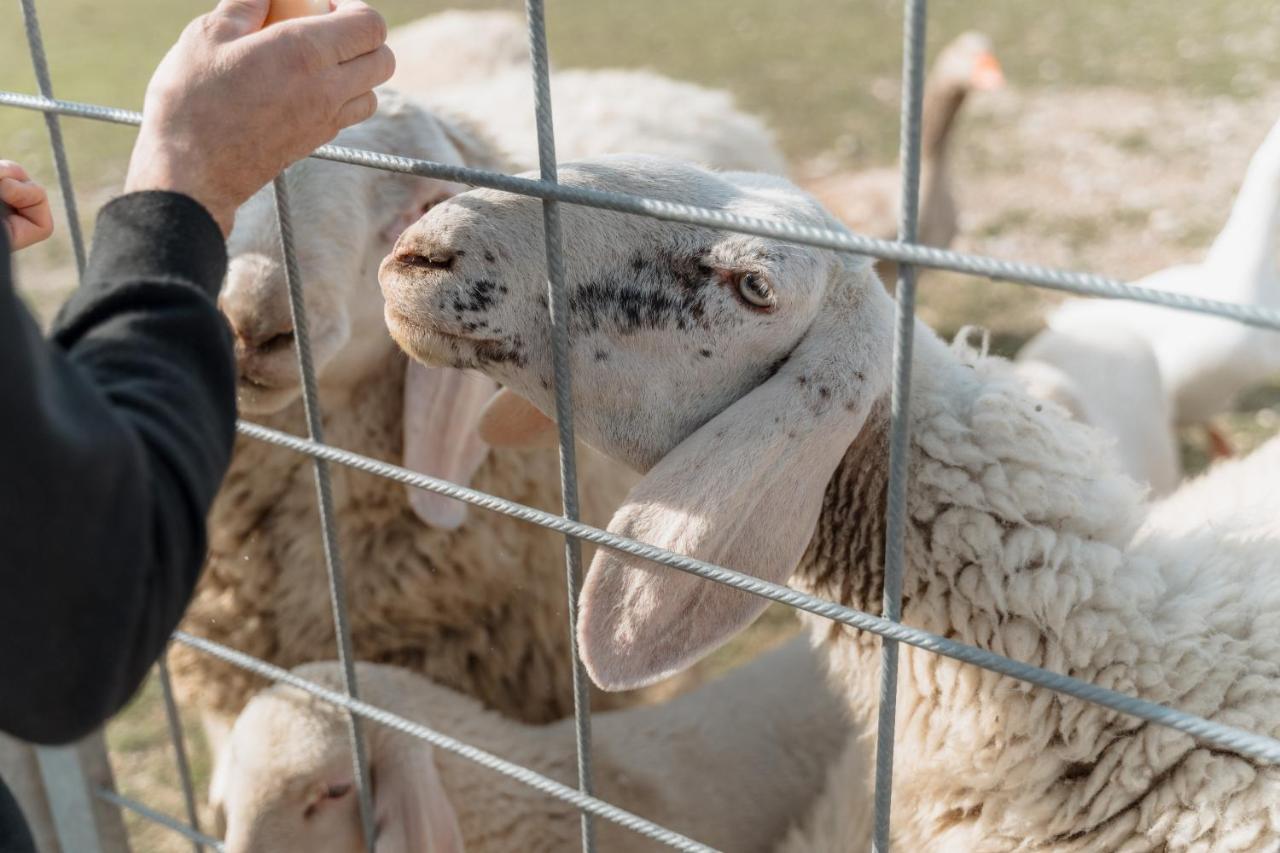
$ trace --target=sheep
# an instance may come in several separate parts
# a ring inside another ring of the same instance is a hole
[[[687,695],[663,704],[597,715],[593,721],[595,795],[713,847],[745,853],[771,850],[793,821],[821,792],[826,768],[851,733],[842,704],[824,682],[824,669],[802,636]],[[230,853],[295,849],[316,853],[363,851],[344,712],[295,688],[278,686],[256,696],[241,714],[216,773],[214,807]],[[380,726],[367,726],[380,851],[562,851],[576,848],[580,832],[578,811],[570,805],[425,742]],[[502,718],[468,697],[395,667],[358,664],[358,675],[369,702],[571,785],[575,784],[575,739],[572,721],[534,727]],[[597,819],[600,850],[621,851],[668,849],[609,821]],[[298,667],[296,674],[337,689],[341,670],[332,662]]]
[[[893,305],[866,258],[709,228],[567,206],[563,211],[578,434],[586,443],[645,474],[608,526],[610,531],[802,590],[864,611],[878,612],[882,598]],[[915,327],[902,620],[921,629],[1269,736],[1280,735],[1280,556],[1274,522],[1267,532],[1212,503],[1196,504],[1191,518],[1153,512],[1145,527],[1142,489],[1116,467],[1105,438],[1028,395],[1005,362],[947,346],[919,322]],[[1263,850],[1280,844],[1280,769],[1198,743],[1184,734],[909,647],[901,652],[892,833],[905,850]],[[389,331],[418,360],[482,370],[546,415],[550,330],[534,299],[542,264],[539,208],[531,199],[478,189],[437,207],[403,235],[380,271]],[[612,550],[599,550],[580,596],[579,644],[591,678],[605,689],[634,688],[686,667],[752,622],[765,600]],[[837,228],[834,218],[784,179],[715,173],[657,158],[613,157],[560,166],[560,181],[574,187],[604,188],[806,227]],[[874,637],[805,613],[856,720],[867,722],[879,703],[879,643]],[[477,255],[500,246],[504,256],[485,273],[510,291],[485,310],[454,312],[451,301],[468,293]],[[1258,495],[1260,518],[1280,515],[1280,489]],[[480,320],[505,329],[480,341],[462,324]],[[508,345],[520,357],[498,362],[486,354]]]
[[[759,118],[739,110],[730,94],[642,70],[562,70],[550,76],[558,158],[575,159],[603,153],[645,153],[686,160],[719,169],[758,171],[784,175],[788,168],[771,131]],[[505,157],[521,171],[535,168],[539,162],[532,85],[528,68],[507,71],[473,84],[430,94],[421,86],[408,89],[421,94],[425,103],[445,115],[459,115],[484,129]]]
[[[462,10],[454,9],[427,16],[393,29],[388,35],[387,43],[397,57],[397,69],[388,84],[392,89],[426,91],[473,82],[509,69],[528,66],[529,58],[527,27],[521,16],[507,10]]]
[[[401,665],[478,698],[503,713],[531,723],[555,720],[572,710],[560,536],[498,514],[467,515],[465,504],[335,467],[333,473],[340,548],[346,564],[354,646],[358,658]],[[457,184],[311,160],[296,165],[287,175],[326,431],[332,444],[551,511],[560,508],[556,454],[503,450],[493,457],[468,427],[497,386],[481,375],[409,365],[385,333],[376,281],[376,266],[402,229],[426,209],[463,188]],[[335,653],[310,462],[242,437],[210,521],[210,557],[183,627],[286,667]],[[272,195],[268,188],[241,209],[229,242],[230,268],[219,302],[235,333],[240,411],[252,421],[304,434],[291,314],[279,256]],[[383,90],[376,117],[339,135],[338,144],[480,168],[504,168],[503,158],[481,130],[455,117],[444,118],[389,90]],[[181,698],[200,706],[214,748],[260,681],[248,674],[183,647],[174,649],[174,676]],[[629,471],[586,451],[581,458],[583,517],[605,521],[635,479]],[[710,140],[733,128],[706,127]],[[641,126],[629,144],[644,148]],[[632,115],[646,115],[643,105],[633,102]],[[620,142],[605,134],[602,147]]]
[[[1095,426],[1114,438],[1120,465],[1135,481],[1149,486],[1153,495],[1164,495],[1176,488],[1182,476],[1170,401],[1165,393],[1159,363],[1148,339],[1124,325],[1099,316],[1082,323],[1078,314],[1051,315],[1048,328],[1040,332],[1018,352],[1015,368],[1033,396],[1062,405],[1077,421]]]
[[[349,613],[357,657],[404,666],[471,695],[509,716],[539,723],[560,718],[572,709],[561,537],[500,514],[478,514],[464,527],[423,524],[402,485],[333,465],[333,494],[340,552],[346,564]],[[407,217],[460,186],[310,159],[287,174],[328,442],[372,457],[419,468],[423,453],[436,454],[436,471],[488,491],[553,512],[560,508],[558,468],[555,452],[487,451],[480,461],[432,448],[450,436],[428,432],[475,402],[465,373],[409,368],[382,328],[375,268]],[[228,475],[209,517],[210,553],[183,628],[285,666],[335,656],[334,638],[310,460],[241,436]],[[266,190],[241,208],[229,242],[230,268],[220,303],[235,333],[240,410],[250,421],[305,435],[288,300],[278,253],[272,196]],[[403,99],[384,92],[377,117],[340,135],[339,143],[454,163],[463,162],[452,128]],[[261,680],[181,645],[172,650],[173,675],[181,698],[199,708],[214,749]],[[597,454],[582,452],[582,516],[605,520],[624,496],[633,476]],[[436,501],[440,513],[454,502]],[[405,432],[420,442],[405,446]],[[435,405],[439,420],[426,419]]]

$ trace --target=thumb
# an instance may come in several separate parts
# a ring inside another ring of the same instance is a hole
[[[270,8],[271,0],[220,0],[213,14],[223,18],[242,36],[262,29],[266,21]]]

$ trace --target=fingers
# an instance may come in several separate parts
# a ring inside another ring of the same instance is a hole
[[[16,211],[3,218],[14,250],[22,249],[48,238],[53,232],[52,214],[44,188],[32,182],[6,177],[0,179],[0,198]]]
[[[381,15],[361,0],[340,0],[330,14],[292,20],[288,23],[295,31],[311,42],[314,50],[324,58],[327,64],[339,64],[374,51],[384,45],[387,37],[387,26]]]
[[[340,109],[337,115],[338,128],[344,128],[361,122],[371,117],[377,109],[378,101],[376,94],[370,91],[348,100]]]
[[[12,161],[0,159],[0,178],[11,178],[20,181],[27,181],[31,179],[25,169],[19,164]]]
[[[335,89],[334,93],[336,100],[344,102],[368,91],[390,79],[396,67],[394,54],[388,46],[384,45],[374,51],[344,63],[336,69]]]
[[[28,180],[9,177],[0,178],[0,199],[14,209],[21,210],[47,203],[47,195],[43,187]]]

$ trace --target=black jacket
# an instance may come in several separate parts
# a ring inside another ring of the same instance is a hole
[[[214,304],[227,265],[224,240],[212,218],[196,201],[178,194],[151,192],[127,195],[107,205],[100,214],[84,282],[59,313],[47,342],[13,290],[5,229],[0,228],[0,542],[0,730],[36,743],[66,743],[90,733],[125,704],[145,677],[188,604],[206,552],[205,517],[229,462],[234,435],[235,371],[228,327]],[[0,851],[21,850],[25,831],[0,784]]]

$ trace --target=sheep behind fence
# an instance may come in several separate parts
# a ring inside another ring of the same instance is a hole
[[[576,736],[579,756],[577,790],[360,701],[343,594],[341,552],[332,517],[328,465],[344,465],[545,527],[565,535],[570,637],[576,637],[577,592],[581,582],[580,541],[587,541],[732,587],[883,637],[883,666],[876,762],[875,850],[888,851],[897,647],[902,642],[1184,732],[1209,744],[1269,764],[1280,764],[1280,741],[1110,690],[900,624],[910,375],[916,268],[945,269],[1091,296],[1133,300],[1225,317],[1262,328],[1280,331],[1280,312],[1134,287],[1110,279],[924,247],[915,243],[920,157],[920,119],[925,21],[925,0],[905,1],[901,156],[903,165],[902,219],[898,241],[884,241],[828,229],[747,218],[720,211],[606,191],[561,186],[557,181],[543,6],[541,0],[527,0],[540,172],[538,180],[328,145],[312,155],[327,160],[503,190],[542,199],[546,247],[549,310],[555,332],[555,389],[564,503],[562,516],[544,512],[324,444],[301,285],[289,224],[289,204],[283,180],[275,182],[277,211],[297,340],[309,434],[303,438],[241,422],[241,434],[313,460],[344,686],[340,693],[218,644],[179,632],[174,640],[267,678],[296,687],[346,710],[365,838],[372,850],[373,822],[361,720],[389,726],[470,759],[567,802],[582,812],[582,849],[595,850],[593,819],[602,817],[680,850],[706,850],[711,848],[591,796],[590,735],[584,675],[574,646]],[[877,616],[593,528],[578,521],[567,316],[563,280],[559,204],[573,204],[763,236],[895,261],[899,264],[894,355],[883,616]],[[202,833],[164,661],[159,668],[171,733],[177,749],[187,806],[187,822],[174,820],[92,781],[73,749],[39,750],[39,765],[63,850],[103,850],[102,823],[94,820],[95,799],[127,808],[187,836],[198,847],[220,848],[220,842]],[[63,115],[137,126],[138,113],[55,100],[33,0],[21,0],[40,96],[0,91],[0,105],[40,111],[47,122],[78,266],[83,269],[83,244],[59,121]]]

